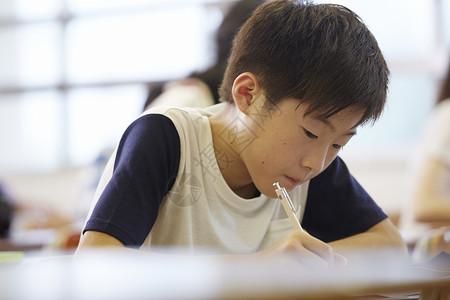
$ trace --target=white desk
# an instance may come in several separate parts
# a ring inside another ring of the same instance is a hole
[[[450,286],[450,272],[398,264],[395,259],[380,255],[380,259],[363,259],[357,266],[331,271],[314,271],[301,269],[293,265],[282,266],[271,261],[242,261],[238,263],[203,257],[180,258],[175,256],[157,257],[113,251],[88,252],[73,261],[71,255],[29,261],[22,264],[0,264],[0,299],[59,299],[128,299],[291,299],[358,299],[363,296],[374,295],[394,296],[399,295],[417,295],[422,293],[422,299],[437,300],[439,292],[448,294]]]

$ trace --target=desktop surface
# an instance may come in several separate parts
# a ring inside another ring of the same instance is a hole
[[[450,286],[450,270],[438,267],[446,265],[441,263],[433,265],[412,265],[403,263],[388,254],[358,256],[359,261],[348,267],[331,270],[310,270],[292,263],[284,264],[279,261],[261,260],[242,260],[235,262],[210,256],[179,256],[173,255],[153,256],[146,253],[133,253],[109,249],[103,249],[92,251],[87,251],[75,257],[71,254],[46,257],[23,258],[22,262],[4,263],[0,265],[0,299],[153,299],[354,299],[376,297],[418,296],[422,294],[432,295],[448,293]],[[447,261],[449,257],[444,255],[443,262]]]

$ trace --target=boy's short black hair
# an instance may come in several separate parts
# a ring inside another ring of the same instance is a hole
[[[316,4],[306,1],[275,0],[262,4],[245,23],[233,41],[233,46],[220,90],[221,101],[232,102],[232,86],[236,77],[243,72],[252,72],[258,79],[269,101],[273,104],[287,98],[294,98],[306,102],[309,107],[307,113],[318,112],[326,118],[348,107],[360,108],[365,112],[360,123],[378,119],[382,112],[386,99],[389,71],[375,38],[357,15],[345,7],[333,4]]]

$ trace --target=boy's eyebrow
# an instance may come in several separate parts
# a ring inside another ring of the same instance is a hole
[[[335,127],[328,121],[329,120],[323,117],[319,117],[318,120],[325,124],[328,127],[334,132],[336,131]],[[344,134],[344,135],[353,136],[357,134],[356,127],[359,125],[357,125],[350,129],[354,129]]]

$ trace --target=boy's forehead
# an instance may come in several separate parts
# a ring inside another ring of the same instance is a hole
[[[340,107],[335,107],[317,108],[312,104],[304,103],[300,103],[300,105],[304,105],[304,117],[308,116],[310,118],[316,119],[325,122],[329,119],[338,114],[345,114],[350,117],[352,116],[356,117],[360,116],[365,113],[365,110],[361,108],[356,106]]]
[[[352,129],[358,128],[357,127],[362,124],[363,117],[366,111],[363,108],[356,106],[341,107],[337,106],[319,107],[321,106],[303,99],[293,98],[285,98],[280,102],[289,101],[293,103],[295,112],[301,117],[319,121],[331,128],[332,126],[330,119],[337,115],[356,119],[355,124]]]
[[[356,134],[356,128],[361,124],[361,120],[363,116],[364,110],[353,107],[348,107],[335,112],[335,113],[331,114],[327,111],[323,111],[317,110],[309,111],[307,110],[303,111],[303,117],[319,121],[325,125],[333,131],[336,131],[336,126],[340,124],[334,124],[336,121],[333,122],[333,117],[337,117],[339,119],[343,118],[348,119],[355,119],[350,123],[354,123],[348,130],[352,132],[352,134]]]

